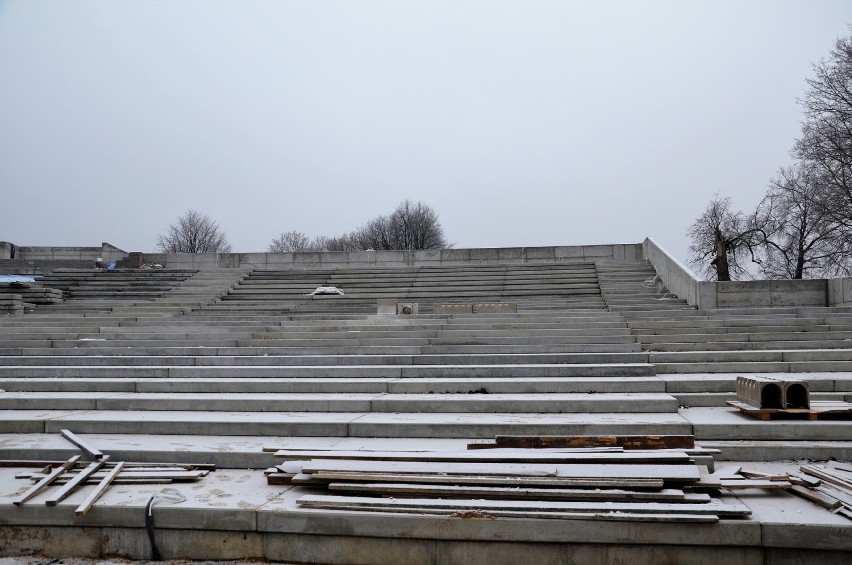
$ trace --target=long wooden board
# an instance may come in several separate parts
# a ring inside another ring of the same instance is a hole
[[[506,464],[435,462],[409,462],[358,460],[314,459],[302,464],[302,473],[310,474],[322,471],[347,471],[393,473],[436,474],[459,475],[469,474],[478,475],[516,476],[557,476],[557,466],[550,464]]]
[[[326,487],[331,491],[353,492],[400,497],[420,498],[431,497],[472,498],[523,499],[576,501],[591,500],[673,502],[682,502],[685,498],[684,491],[676,489],[664,489],[653,491],[631,491],[619,489],[586,489],[493,487],[479,486],[438,485],[407,483],[353,483],[333,482]],[[710,496],[703,495],[708,502]]]
[[[356,509],[360,506],[402,508],[423,508],[450,509],[458,511],[471,510],[487,511],[494,510],[575,512],[639,512],[645,514],[708,514],[723,517],[744,517],[751,514],[750,509],[742,504],[723,503],[685,504],[676,504],[649,502],[590,502],[523,500],[476,500],[454,499],[402,499],[323,495],[304,495],[296,501],[301,506],[310,507],[314,504],[331,502],[348,505],[351,509]]]
[[[117,477],[123,468],[125,462],[118,462],[113,468],[98,484],[94,490],[75,510],[75,516],[80,517],[85,515],[99,498],[105,493],[108,487]]]
[[[683,449],[695,447],[694,436],[688,435],[643,435],[605,436],[533,436],[499,435],[494,438],[497,447],[535,448],[578,447],[621,447],[625,449],[662,449],[666,448]]]
[[[600,464],[567,464],[553,465],[547,464],[477,463],[370,461],[321,459],[310,461],[302,465],[302,473],[309,474],[325,471],[350,471],[407,474],[485,475],[506,476],[555,476],[567,478],[617,478],[621,479],[652,478],[686,482],[699,480],[699,469],[693,465],[651,465],[629,464],[620,465]]]
[[[615,479],[595,478],[519,477],[509,477],[464,475],[452,476],[428,474],[363,473],[355,471],[322,471],[314,474],[297,474],[292,479],[292,484],[320,485],[335,481],[367,481],[402,482],[428,484],[458,484],[511,486],[522,487],[526,486],[563,487],[626,488],[664,488],[664,480],[657,478]]]
[[[154,472],[126,470],[122,472],[122,479],[169,479],[175,481],[189,481],[201,478],[209,474],[205,471],[185,471],[163,472]],[[15,476],[18,478],[28,478],[38,480],[44,479],[45,475],[38,473],[21,473]],[[99,480],[106,476],[107,471],[99,470],[88,478]],[[64,478],[58,479],[59,482],[72,479],[77,475],[69,472]]]
[[[105,464],[110,456],[105,456],[101,459],[91,463],[85,468],[66,481],[64,485],[50,496],[45,503],[49,506],[54,506],[73,492],[76,488],[82,484]]]
[[[14,505],[19,506],[48,487],[58,479],[64,473],[76,465],[81,456],[77,455],[71,458],[47,475],[41,477],[39,481],[23,494],[12,502]]]
[[[490,510],[486,512],[478,511],[458,511],[450,509],[416,508],[399,507],[401,508],[361,506],[356,509],[344,504],[330,503],[312,503],[309,508],[318,509],[369,512],[376,512],[400,514],[425,514],[446,516],[447,518],[467,520],[476,519],[493,520],[499,518],[552,519],[632,522],[687,523],[719,523],[719,517],[715,515],[700,515],[680,513],[676,514],[661,514],[593,512],[558,512]]]
[[[505,463],[573,463],[580,462],[603,463],[678,463],[689,464],[692,460],[684,451],[662,451],[640,450],[626,452],[618,448],[612,451],[589,451],[579,450],[565,451],[558,449],[510,449],[463,451],[410,452],[404,451],[376,451],[372,452],[348,451],[280,450],[273,455],[280,460],[342,459],[388,461],[460,462]]]
[[[104,454],[100,451],[84,440],[71,432],[71,431],[63,428],[60,432],[62,436],[96,459],[100,459],[104,458]]]

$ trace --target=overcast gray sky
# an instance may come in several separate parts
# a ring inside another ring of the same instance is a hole
[[[0,0],[0,239],[20,245],[98,245],[104,240],[127,250],[154,251],[156,237],[191,206],[218,220],[237,252],[262,251],[281,230],[336,236],[391,210],[406,197],[435,207],[449,240],[459,248],[637,242],[650,235],[683,260],[687,252],[686,229],[716,192],[732,197],[737,208],[752,209],[779,167],[786,164],[800,121],[799,97],[812,63],[827,55],[836,37],[850,34],[851,0],[653,1],[380,1]]]

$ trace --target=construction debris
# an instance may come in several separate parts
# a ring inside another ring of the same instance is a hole
[[[686,451],[675,449],[630,449],[612,445],[601,447],[576,447],[536,449],[495,447],[485,450],[426,452],[394,451],[319,451],[280,449],[273,455],[280,463],[267,471],[267,483],[301,485],[327,489],[328,495],[309,494],[297,499],[301,507],[379,512],[408,512],[463,517],[477,512],[494,519],[505,517],[526,517],[568,519],[716,522],[721,518],[744,518],[751,512],[740,503],[728,503],[702,492],[694,492],[706,475]]]
[[[103,453],[83,439],[68,430],[61,430],[62,435],[95,460],[90,462],[82,469],[78,469],[82,455],[78,454],[64,462],[44,461],[11,461],[1,466],[37,467],[41,470],[16,473],[16,478],[34,481],[33,486],[13,501],[14,505],[19,506],[53,486],[59,487],[44,501],[47,506],[54,506],[84,485],[96,485],[74,512],[77,517],[84,516],[113,483],[122,484],[167,484],[180,481],[196,481],[206,476],[215,466],[209,464],[199,465],[156,463],[109,462],[110,456]]]

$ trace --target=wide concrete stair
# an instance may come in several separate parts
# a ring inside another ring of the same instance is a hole
[[[723,405],[733,394],[736,372],[787,371],[793,366],[813,377],[816,398],[842,399],[852,391],[844,372],[851,351],[842,345],[850,313],[832,309],[697,311],[661,288],[647,263],[601,261],[538,265],[255,271],[228,270],[177,274],[183,279],[154,295],[101,309],[103,294],[79,300],[79,311],[41,309],[31,314],[3,319],[0,329],[0,434],[52,434],[68,427],[77,433],[272,438],[417,438],[421,440],[473,440],[505,435],[695,434],[700,440],[729,441],[742,453],[745,442],[764,450],[769,442],[816,441],[831,453],[848,453],[849,425],[841,422],[796,422],[788,426],[745,419]],[[517,314],[434,314],[435,304],[515,303]],[[376,315],[376,299],[418,302],[421,315]],[[785,328],[775,350],[740,347],[769,335],[767,328]],[[201,446],[200,439],[186,456],[235,462]],[[344,296],[308,296],[317,286],[337,286]],[[92,283],[88,272],[78,287]],[[732,336],[712,342],[705,336]]]

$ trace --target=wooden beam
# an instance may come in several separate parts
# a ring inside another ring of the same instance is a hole
[[[842,502],[821,492],[801,486],[795,485],[789,489],[790,492],[813,502],[818,505],[830,510],[834,510],[839,508],[842,506]]]
[[[124,467],[124,462],[118,462],[115,466],[98,484],[94,490],[75,510],[75,516],[80,517],[85,515],[99,498],[105,493],[108,487],[117,477]]]
[[[399,497],[422,498],[429,497],[519,499],[577,501],[592,500],[625,501],[683,502],[685,497],[683,490],[665,489],[650,491],[632,491],[620,489],[585,489],[494,487],[488,486],[435,485],[410,483],[345,483],[333,482],[326,487],[331,491],[342,491]]]
[[[71,430],[63,429],[60,432],[62,436],[72,443],[76,445],[88,454],[96,459],[103,459],[104,455],[101,451],[93,447],[87,442],[70,431]]]
[[[72,457],[49,474],[41,479],[26,492],[18,498],[12,501],[15,506],[20,506],[26,501],[33,497],[56,481],[62,474],[76,465],[81,456],[77,455]]]
[[[586,502],[523,500],[491,500],[433,499],[429,498],[409,499],[316,495],[304,495],[297,500],[299,505],[310,507],[314,503],[333,502],[347,504],[353,509],[363,506],[379,507],[452,509],[457,511],[476,510],[487,512],[494,510],[528,511],[577,512],[637,512],[645,514],[708,514],[729,517],[744,517],[751,514],[750,509],[741,503],[691,504],[676,504],[649,502],[608,502],[604,501]]]
[[[424,514],[445,516],[450,519],[458,519],[465,520],[478,519],[493,520],[497,518],[554,519],[572,520],[599,521],[679,523],[719,523],[719,517],[715,515],[701,515],[681,513],[673,514],[660,514],[596,512],[567,512],[490,510],[486,512],[477,510],[457,511],[450,509],[376,507],[364,506],[353,508],[345,504],[337,504],[331,503],[312,503],[309,507],[339,510],[409,514]]]
[[[620,448],[604,448],[604,450],[520,449],[511,448],[507,449],[479,450],[471,451],[423,452],[387,451],[379,452],[282,450],[275,453],[274,458],[289,461],[304,461],[316,459],[335,459],[414,462],[502,463],[646,463],[691,463],[691,457],[682,451],[666,451],[644,450],[624,451]]]
[[[90,463],[87,467],[83,469],[71,478],[45,502],[47,506],[54,506],[73,492],[76,488],[82,484],[107,462],[109,456],[105,456],[101,460]]]
[[[674,435],[594,436],[503,436],[499,435],[495,437],[495,442],[498,447],[536,448],[577,447],[621,447],[625,449],[662,449],[666,448],[685,449],[695,447],[694,436],[688,435]]]
[[[323,484],[335,481],[372,481],[435,484],[448,484],[491,485],[523,487],[533,486],[574,488],[572,487],[610,488],[663,488],[664,480],[657,478],[612,479],[602,478],[523,477],[510,477],[466,475],[450,476],[431,474],[364,473],[353,471],[322,471],[314,474],[296,474],[292,480],[293,484]]]

